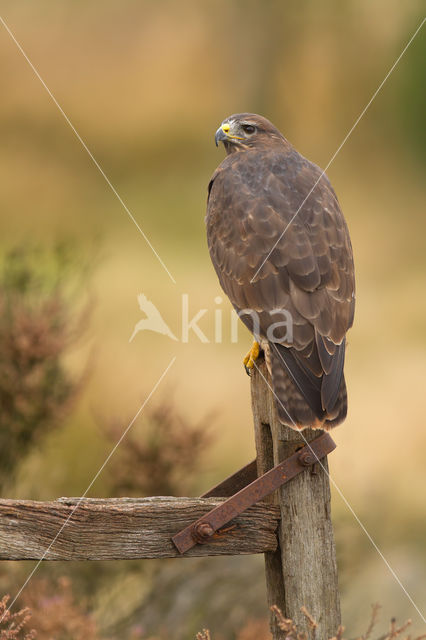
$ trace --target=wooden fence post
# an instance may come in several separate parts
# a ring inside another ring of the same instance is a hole
[[[319,640],[326,640],[334,636],[340,623],[340,613],[335,546],[330,511],[330,489],[328,476],[324,469],[328,471],[327,458],[321,461],[323,468],[318,463],[311,469],[300,474],[276,492],[270,499],[280,506],[279,546],[276,552],[265,552],[265,564],[268,605],[278,605],[285,617],[293,619],[300,630],[308,631],[308,621],[300,610],[304,605],[318,624],[315,637]],[[264,378],[272,385],[263,360],[253,372],[251,384],[252,399],[258,466],[258,474],[262,474],[289,456],[306,443],[298,432],[282,425],[278,420],[273,395]],[[274,640],[284,640],[286,636],[278,627],[275,616],[271,614],[271,629]],[[308,443],[322,432],[304,429],[303,434]]]

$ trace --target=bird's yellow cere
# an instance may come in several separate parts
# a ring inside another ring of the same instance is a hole
[[[244,137],[232,134],[231,131],[231,126],[228,122],[225,123],[221,125],[222,131],[226,134],[227,138],[239,140],[244,140]]]

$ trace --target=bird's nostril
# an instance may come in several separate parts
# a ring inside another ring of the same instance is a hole
[[[223,133],[228,133],[230,129],[230,125],[228,124],[224,124],[223,126],[222,124],[222,130],[225,132]]]

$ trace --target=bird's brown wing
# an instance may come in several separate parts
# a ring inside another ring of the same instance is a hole
[[[346,331],[352,325],[354,309],[354,271],[351,245],[348,230],[332,187],[319,168],[292,149],[284,152],[249,151],[228,156],[215,173],[210,184],[206,221],[210,255],[222,287],[238,312],[249,307],[259,314],[261,336],[266,338],[268,327],[277,320],[270,312],[276,309],[287,309],[293,321],[293,342],[286,341],[285,328],[275,330],[272,343],[301,393],[316,414],[333,409],[342,378]],[[253,330],[250,316],[241,316],[242,320]]]

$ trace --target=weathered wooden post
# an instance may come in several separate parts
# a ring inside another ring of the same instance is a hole
[[[297,476],[278,490],[269,499],[279,505],[281,514],[279,529],[279,546],[276,552],[265,552],[265,564],[268,602],[270,606],[277,605],[285,616],[294,620],[300,630],[308,631],[308,621],[300,609],[304,605],[317,623],[316,639],[325,640],[334,636],[340,623],[340,610],[335,547],[330,510],[330,490],[326,457],[321,462]],[[261,475],[322,433],[312,430],[303,430],[304,441],[300,433],[282,425],[278,419],[271,387],[271,381],[264,361],[258,361],[251,380],[252,403],[257,453],[258,475]],[[285,640],[285,634],[278,627],[275,616],[271,615],[271,629],[274,640]]]

